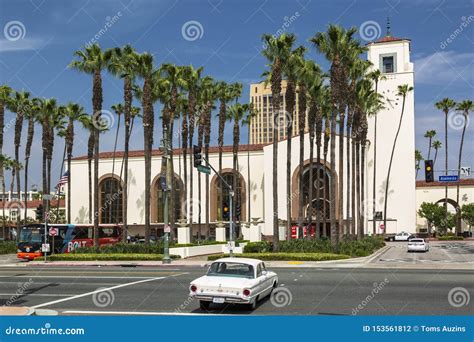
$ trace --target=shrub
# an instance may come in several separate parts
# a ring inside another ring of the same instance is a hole
[[[242,254],[234,254],[234,257],[251,258],[267,261],[321,261],[336,260],[347,259],[351,257],[347,255],[328,253],[244,253]],[[227,254],[221,254],[217,255],[208,256],[208,260],[216,260],[220,258],[226,257],[230,256]]]
[[[367,256],[371,254],[378,249],[385,245],[384,241],[378,237],[365,237],[360,240],[352,240],[348,238],[344,239],[339,243],[339,247],[338,252],[342,254],[345,254],[357,257]]]
[[[450,235],[446,236],[442,236],[438,237],[438,240],[445,241],[462,240],[464,240],[464,237],[462,236],[455,236]]]
[[[141,261],[160,261],[164,258],[162,254],[142,254],[104,253],[91,253],[77,254],[73,253],[71,254],[55,254],[47,257],[49,260],[54,261]],[[181,256],[173,255],[169,255],[173,259],[179,259]],[[34,260],[43,260],[41,256],[41,258],[37,258]]]
[[[163,254],[163,246],[161,242],[147,245],[143,244],[137,244],[119,243],[112,245],[106,245],[100,247],[98,253],[103,254],[121,254],[125,253],[136,254]],[[82,247],[75,250],[72,254],[96,254],[97,252],[96,248],[91,246],[92,247]]]
[[[264,241],[260,241],[258,242],[250,242],[245,245],[243,249],[244,253],[261,253],[270,252],[272,249],[272,243],[270,242]]]
[[[17,250],[17,243],[14,241],[3,241],[1,242],[0,243],[0,254],[15,254]]]

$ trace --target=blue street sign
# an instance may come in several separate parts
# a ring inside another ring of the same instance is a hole
[[[446,175],[442,176],[439,176],[439,181],[442,182],[454,182],[458,181],[458,176],[456,175]]]

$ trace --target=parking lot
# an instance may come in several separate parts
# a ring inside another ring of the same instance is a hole
[[[388,247],[386,251],[373,261],[373,263],[382,264],[405,263],[419,264],[452,263],[470,263],[474,267],[474,243],[471,241],[432,241],[430,244],[430,250],[424,253],[422,252],[411,253],[407,252],[407,242],[388,242],[386,243]]]

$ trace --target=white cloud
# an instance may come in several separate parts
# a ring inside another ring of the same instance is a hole
[[[9,52],[14,52],[32,50],[36,50],[43,46],[45,40],[36,38],[25,38],[14,41],[12,41],[5,39],[0,39],[0,53]]]
[[[461,82],[465,86],[474,87],[474,76],[473,67],[474,53],[458,53],[454,51],[439,51],[427,56],[419,58],[414,61],[416,78],[415,79],[416,83],[441,85],[439,84],[451,84],[455,82]]]

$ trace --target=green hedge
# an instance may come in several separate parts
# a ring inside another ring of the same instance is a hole
[[[286,253],[331,253],[349,255],[354,257],[358,257],[370,255],[376,250],[386,245],[381,237],[364,237],[363,239],[357,240],[349,238],[345,238],[341,240],[337,249],[332,248],[330,240],[327,238],[313,239],[296,239],[288,241],[280,241],[279,246],[279,252]],[[272,251],[272,243],[265,241],[248,243],[244,248],[244,253],[266,253]]]
[[[438,240],[445,241],[460,240],[464,240],[464,237],[462,236],[455,236],[449,235],[451,236],[442,236],[438,237]]]
[[[112,245],[100,246],[98,253],[95,247],[82,247],[75,250],[72,254],[129,254],[163,254],[163,246],[160,241],[160,243],[146,245],[144,244],[137,244],[119,243]]]
[[[85,254],[76,254],[72,253],[70,254],[57,254],[49,256],[48,255],[48,259],[52,261],[160,261],[164,258],[162,254],[120,254],[116,253],[116,254],[111,253],[105,254],[95,254],[91,253]],[[174,255],[169,256],[173,259],[179,259],[181,256]],[[34,259],[40,261],[44,260],[43,257]]]
[[[0,254],[15,254],[17,250],[17,243],[14,241],[3,241],[1,242],[0,243]]]
[[[241,254],[234,254],[234,257],[251,258],[268,261],[321,261],[334,260],[347,259],[351,257],[348,255],[337,254],[329,253],[245,253]],[[222,254],[218,255],[207,256],[210,261],[229,256],[229,254]]]

